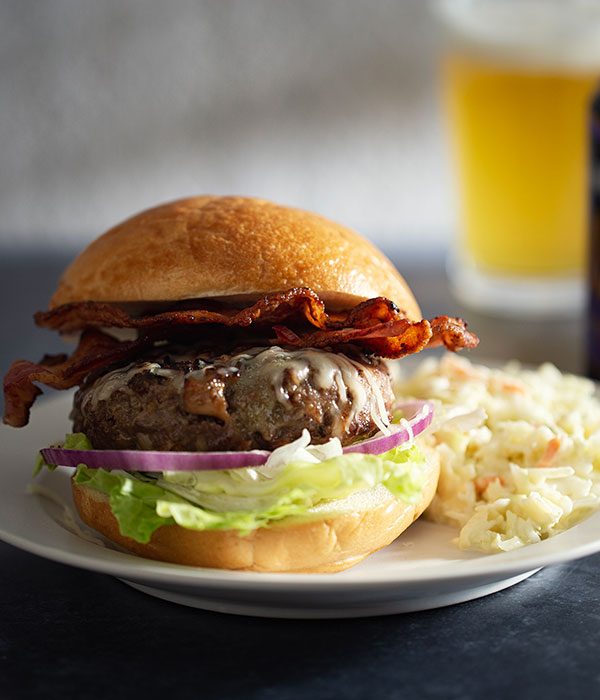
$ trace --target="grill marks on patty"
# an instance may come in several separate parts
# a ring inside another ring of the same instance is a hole
[[[306,427],[316,443],[336,436],[345,444],[376,432],[382,423],[387,423],[393,396],[390,377],[385,363],[378,359],[369,359],[350,347],[346,355],[313,349],[293,350],[270,347],[214,357],[203,355],[182,357],[164,353],[159,357],[150,355],[124,368],[110,372],[77,392],[72,415],[75,430],[86,433],[96,448],[175,450],[193,451],[271,449],[297,438]]]

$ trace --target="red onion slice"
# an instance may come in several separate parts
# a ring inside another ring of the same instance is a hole
[[[417,400],[396,404],[393,408],[402,410],[404,417],[401,423],[389,425],[390,434],[377,436],[347,447],[342,450],[346,453],[382,454],[410,440],[422,432],[431,424],[433,417],[433,404],[428,401]]]
[[[91,469],[101,468],[109,470],[160,472],[165,471],[189,471],[233,469],[264,465],[271,452],[265,451],[231,452],[181,452],[122,450],[82,450],[58,448],[45,448],[40,451],[45,461],[49,464],[75,467],[82,463]]]
[[[93,469],[154,472],[161,471],[192,471],[233,469],[264,465],[271,453],[267,451],[256,450],[244,452],[179,452],[124,450],[83,450],[59,448],[43,448],[41,454],[47,464],[75,467],[82,463]],[[405,417],[401,423],[390,426],[390,434],[376,436],[343,449],[344,453],[380,454],[409,441],[424,430],[432,422],[433,406],[430,401],[412,401],[396,405],[395,408],[403,410]]]

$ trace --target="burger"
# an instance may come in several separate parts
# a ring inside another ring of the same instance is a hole
[[[183,199],[144,211],[108,231],[88,246],[65,271],[47,309],[34,315],[37,325],[76,339],[71,355],[46,356],[39,362],[14,362],[4,380],[6,424],[23,427],[42,385],[61,390],[76,388],[71,415],[73,430],[62,443],[40,450],[40,466],[75,466],[71,491],[81,519],[112,542],[143,557],[186,565],[257,571],[330,572],[346,569],[392,541],[426,509],[435,492],[439,469],[436,454],[418,435],[432,418],[429,404],[399,405],[394,398],[391,361],[439,344],[452,351],[478,344],[462,320],[445,316],[425,320],[406,282],[382,253],[353,231],[314,214],[252,198],[205,196]]]

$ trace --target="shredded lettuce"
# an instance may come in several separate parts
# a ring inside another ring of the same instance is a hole
[[[77,468],[74,481],[108,494],[112,511],[119,523],[121,533],[140,542],[148,542],[154,530],[163,525],[175,523],[191,530],[215,530],[234,529],[243,534],[290,516],[323,518],[323,506],[331,503],[333,512],[338,501],[354,493],[383,485],[395,496],[409,503],[418,500],[423,483],[424,454],[413,445],[404,449],[398,447],[378,456],[354,453],[338,456],[318,462],[292,461],[264,474],[259,468],[195,472],[165,472],[156,474],[91,469],[82,464]],[[84,448],[83,441],[78,441],[77,449],[90,449],[89,441]],[[310,511],[319,505],[319,516]]]

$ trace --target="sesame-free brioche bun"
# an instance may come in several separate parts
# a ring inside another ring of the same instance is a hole
[[[172,524],[162,526],[155,531],[147,545],[120,534],[118,522],[111,511],[107,495],[95,489],[72,482],[74,503],[82,520],[109,540],[142,557],[183,565],[263,572],[330,573],[349,568],[395,539],[424,511],[434,497],[439,475],[439,457],[433,449],[427,448],[424,485],[418,503],[409,504],[397,499],[383,486],[360,493],[338,502],[333,513],[331,504],[322,519],[299,521],[295,518],[287,518],[276,524],[254,530],[243,537],[233,530],[194,531]]]
[[[332,309],[349,307],[364,299],[382,296],[392,300],[413,320],[421,319],[420,310],[406,283],[387,258],[371,244],[352,230],[312,213],[253,198],[202,196],[174,201],[142,212],[114,227],[89,245],[66,270],[50,303],[50,309],[69,302],[90,301],[119,303],[130,302],[160,302],[212,297],[235,297],[254,300],[267,293],[298,287],[311,287]]]

